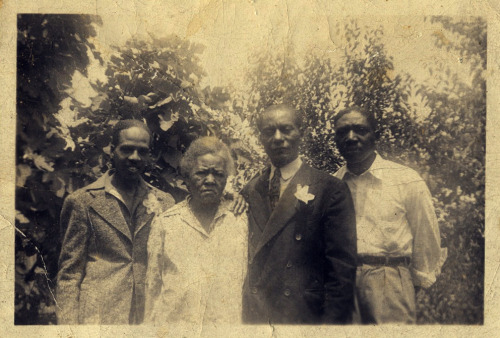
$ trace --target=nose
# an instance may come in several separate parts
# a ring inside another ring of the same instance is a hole
[[[282,136],[283,136],[279,129],[277,129],[274,134],[273,138],[275,139],[273,140],[282,140]]]
[[[140,158],[138,151],[136,150],[135,149],[129,157],[129,160],[141,160],[141,156]]]
[[[205,179],[205,184],[211,184],[215,182],[215,178],[213,174],[208,174]]]
[[[355,140],[357,139],[357,135],[353,130],[349,130],[349,132],[347,134],[347,139],[350,140]]]

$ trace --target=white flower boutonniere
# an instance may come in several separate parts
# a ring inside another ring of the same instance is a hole
[[[306,204],[309,204],[307,203],[315,198],[315,197],[313,194],[309,193],[309,186],[307,185],[301,186],[303,185],[298,184],[297,187],[297,189],[295,193],[295,197]]]
[[[162,212],[162,208],[161,204],[158,200],[154,193],[150,192],[149,192],[146,198],[144,199],[143,204],[148,214],[154,213],[156,215],[160,214]]]

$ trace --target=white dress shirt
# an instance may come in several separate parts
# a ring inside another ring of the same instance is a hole
[[[354,175],[345,165],[334,175],[338,178],[343,179],[349,186],[353,200],[356,214],[358,255],[398,257],[404,256],[411,257],[411,271],[415,286],[429,287],[434,283],[447,255],[446,249],[440,249],[440,233],[430,193],[425,183],[417,172],[405,166],[383,159],[378,153],[370,169],[359,175]]]
[[[295,160],[280,168],[281,175],[280,182],[280,198],[282,195],[292,178],[293,178],[300,168],[302,164],[302,161],[298,156]],[[271,182],[275,172],[276,168],[274,165],[271,165],[271,170],[269,180]]]

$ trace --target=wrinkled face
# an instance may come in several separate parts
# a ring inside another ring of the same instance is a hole
[[[294,114],[292,111],[285,109],[276,109],[264,113],[263,119],[260,128],[260,140],[264,147],[266,152],[270,158],[272,163],[277,167],[281,167],[291,162],[297,158],[302,134],[298,126],[295,125]]]
[[[142,174],[149,158],[149,149],[150,137],[147,131],[138,127],[130,127],[132,128],[125,129],[120,132],[120,140],[118,145],[114,149],[112,154],[114,166],[117,174],[123,177],[129,177],[132,179],[136,178]]]
[[[346,114],[338,120],[335,126],[335,141],[339,150],[339,151],[348,163],[358,163],[368,158],[375,151],[375,134],[366,117],[360,113],[355,111]]]
[[[189,176],[186,181],[187,186],[192,196],[193,202],[204,205],[213,205],[219,203],[225,187],[228,176],[225,167],[225,162],[222,157],[212,154],[206,154],[198,157],[194,166],[190,171]]]

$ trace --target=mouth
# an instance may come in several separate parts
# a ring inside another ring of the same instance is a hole
[[[200,193],[202,195],[217,195],[217,192],[215,190],[209,189],[203,189],[205,190],[201,190]]]
[[[203,201],[207,203],[211,203],[218,200],[220,196],[219,195],[216,191],[210,190],[204,190],[199,193],[199,198]]]
[[[141,172],[141,168],[135,166],[131,166],[127,168],[128,172],[132,173],[133,174],[137,174]]]
[[[357,152],[361,151],[361,148],[357,146],[348,146],[344,147],[344,149],[346,152]]]
[[[273,148],[272,151],[277,154],[283,154],[288,152],[288,148],[284,147],[281,147],[277,148]]]

